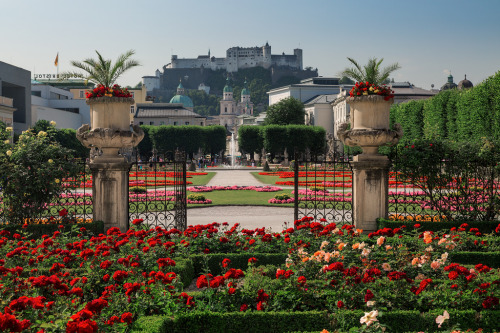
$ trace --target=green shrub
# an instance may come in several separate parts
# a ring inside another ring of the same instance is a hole
[[[146,187],[144,186],[133,186],[129,188],[129,192],[138,193],[146,193],[147,191]]]
[[[275,199],[280,200],[287,200],[291,198],[289,194],[285,193],[279,193],[281,194],[276,194],[274,197]]]
[[[206,199],[205,195],[197,193],[192,193],[187,196],[188,201],[189,200],[196,201],[205,201]]]

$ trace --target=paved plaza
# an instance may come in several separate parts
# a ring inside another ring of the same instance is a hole
[[[289,226],[293,226],[294,209],[290,207],[243,206],[215,206],[217,207],[195,208],[189,208],[187,211],[187,225],[205,224],[213,222],[227,222],[231,225],[239,222],[242,228],[253,229],[262,227],[271,228],[273,232],[279,232],[283,230],[287,221]],[[216,174],[206,186],[230,186],[234,185],[245,186],[266,186],[249,173],[257,170],[254,168],[243,168],[241,169],[218,169]]]

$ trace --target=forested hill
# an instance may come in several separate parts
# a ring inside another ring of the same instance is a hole
[[[241,69],[237,72],[229,74],[231,85],[233,89],[234,100],[239,101],[241,96],[241,91],[244,87],[245,79],[251,94],[251,100],[254,104],[255,113],[266,110],[268,104],[268,97],[266,92],[274,88],[291,84],[299,83],[305,74],[310,77],[317,75],[317,71],[302,71],[300,76],[297,72],[286,73],[273,83],[271,71],[260,67]],[[219,114],[219,103],[226,80],[227,75],[226,71],[222,70],[213,71],[209,70],[205,70],[206,79],[204,83],[210,87],[210,93],[208,96],[205,92],[194,89],[186,89],[186,94],[193,100],[194,110],[198,114],[206,116]],[[155,102],[166,103],[177,93],[173,88],[168,90],[154,90]],[[183,85],[188,88],[183,82]]]

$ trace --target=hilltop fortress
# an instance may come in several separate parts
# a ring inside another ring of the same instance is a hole
[[[285,67],[290,69],[301,70],[303,69],[302,49],[293,49],[293,55],[288,55],[284,53],[281,55],[271,55],[271,45],[267,43],[261,47],[251,47],[247,48],[239,47],[232,47],[227,50],[225,58],[210,57],[210,50],[207,55],[200,55],[196,58],[185,58],[179,59],[176,55],[172,55],[170,64],[167,64],[164,68],[168,69],[191,68],[204,68],[214,70],[222,69],[228,72],[236,72],[240,69],[246,68],[250,68],[259,66],[268,69],[272,67]]]

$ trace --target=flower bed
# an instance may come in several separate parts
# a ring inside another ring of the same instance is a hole
[[[333,324],[322,328],[346,331],[351,327],[377,324],[362,313],[378,310],[388,315],[379,320],[390,327],[391,332],[408,331],[407,326],[397,326],[395,313],[409,322],[416,322],[423,312],[426,333],[437,330],[436,316],[446,310],[451,314],[441,328],[448,329],[459,322],[462,328],[493,330],[498,322],[490,318],[497,318],[499,309],[500,271],[478,262],[469,262],[470,266],[450,261],[456,254],[468,251],[491,253],[500,251],[499,227],[495,233],[484,234],[465,226],[459,229],[433,232],[420,230],[410,226],[393,229],[385,228],[365,236],[348,224],[339,229],[335,224],[323,225],[306,217],[280,233],[268,233],[265,228],[251,230],[215,223],[187,227],[186,231],[143,228],[141,219],[134,221],[134,228],[123,234],[115,227],[100,235],[90,235],[86,229],[77,227],[73,235],[57,232],[30,241],[22,235],[0,230],[0,283],[4,305],[1,316],[9,319],[7,330],[28,330],[105,332],[122,330],[141,317],[156,315],[188,322],[192,325],[205,321],[222,320],[209,318],[226,318],[230,321],[249,317],[261,325],[258,313],[263,313],[272,318],[280,318],[280,311],[303,313],[320,309],[327,316],[342,316]],[[189,275],[197,278],[198,292],[184,291]],[[362,317],[366,319],[363,325],[359,321]],[[244,315],[231,315],[241,311]]]
[[[259,192],[274,192],[281,191],[282,189],[278,187],[272,186],[240,186],[234,185],[232,186],[199,186],[189,187],[188,186],[187,191],[196,192],[210,192],[214,191],[233,190],[253,190]]]

